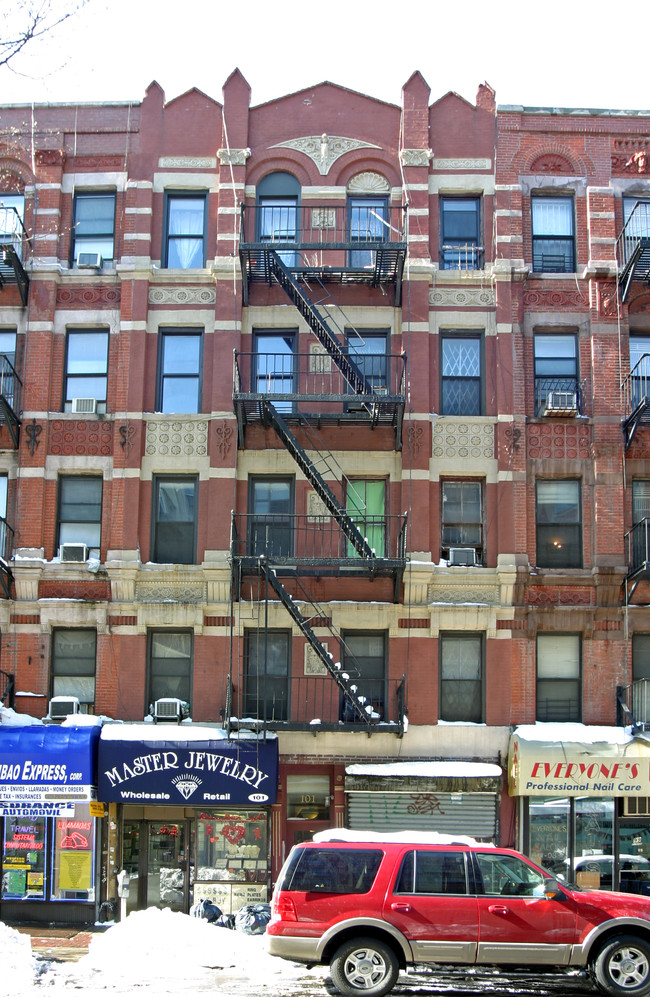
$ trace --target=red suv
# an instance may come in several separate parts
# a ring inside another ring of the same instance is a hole
[[[394,988],[400,969],[416,964],[536,966],[541,968],[588,967],[601,990],[612,996],[649,994],[650,990],[650,899],[629,894],[581,890],[563,883],[516,851],[483,845],[331,840],[301,843],[292,849],[278,879],[272,901],[272,917],[265,934],[268,952],[301,963],[330,965],[332,980],[342,995],[382,995]]]

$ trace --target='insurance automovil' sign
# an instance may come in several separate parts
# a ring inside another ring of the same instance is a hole
[[[277,740],[265,742],[211,739],[193,740],[189,737],[168,735],[164,738],[121,739],[104,729],[99,747],[98,797],[101,801],[153,805],[223,806],[228,805],[268,805],[275,802],[277,792],[278,760]]]
[[[650,797],[650,745],[639,741],[630,741],[624,744],[581,744],[574,742],[549,742],[523,739],[512,734],[509,755],[509,789],[511,795],[532,796],[633,796]]]

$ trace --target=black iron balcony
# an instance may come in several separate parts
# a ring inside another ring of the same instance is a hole
[[[454,270],[464,272],[484,269],[484,247],[477,244],[465,242],[461,243],[445,242],[441,248],[440,270]]]
[[[9,430],[15,447],[18,448],[20,401],[22,383],[12,364],[4,354],[0,354],[0,424],[5,423]]]
[[[650,203],[644,202],[638,202],[633,209],[617,241],[616,250],[618,269],[618,279],[622,302],[627,299],[632,282],[650,283]]]
[[[308,731],[314,735],[320,732],[345,731],[369,734],[376,732],[403,734],[407,709],[406,705],[405,678],[373,681],[369,690],[372,710],[369,723],[364,723],[351,714],[341,696],[339,688],[328,674],[313,676],[293,675],[280,681],[275,679],[267,685],[256,676],[248,689],[244,676],[231,686],[228,725],[235,730],[247,729],[279,731],[283,730]]]
[[[307,282],[314,281],[343,284],[368,284],[372,286],[394,286],[397,302],[400,295],[402,275],[406,252],[405,207],[392,205],[374,210],[355,211],[345,204],[334,205],[330,202],[322,204],[281,205],[262,204],[242,205],[240,241],[240,256],[246,297],[250,283],[257,282],[272,284],[274,280],[269,255],[274,250],[284,265],[296,279]]]
[[[13,558],[14,542],[14,529],[9,525],[4,517],[0,517],[0,586],[1,594],[7,599],[11,598],[11,587],[13,578],[9,562]]]
[[[650,729],[650,679],[640,679],[626,686],[618,687],[617,692],[617,721],[620,726],[630,726],[634,728]]]
[[[650,423],[650,354],[643,354],[622,383],[623,426],[626,450],[629,447],[639,426]]]
[[[571,417],[582,413],[582,395],[579,383],[575,376],[536,376],[534,381],[535,403],[535,416],[540,417],[552,416],[559,417]]]
[[[234,352],[234,386],[233,397],[242,446],[245,425],[261,421],[260,401],[269,400],[285,419],[305,418],[320,425],[324,423],[337,424],[356,423],[385,424],[395,427],[398,438],[397,446],[401,446],[401,429],[406,398],[405,375],[406,357],[402,355],[348,355],[365,389],[362,393],[354,393],[342,372],[327,352],[321,350],[310,353],[269,354]]]
[[[14,207],[0,207],[0,292],[5,285],[17,285],[23,306],[27,304],[28,297],[29,279],[24,269],[23,262],[26,257],[29,241],[19,214]]]
[[[634,525],[632,529],[625,534],[627,565],[626,590],[626,602],[630,604],[639,585],[650,580],[650,519],[644,518]]]

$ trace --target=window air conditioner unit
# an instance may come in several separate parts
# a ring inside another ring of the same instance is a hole
[[[162,698],[155,701],[152,711],[154,722],[174,722],[178,723],[188,715],[188,711],[187,704],[177,698]]]
[[[101,269],[103,261],[100,253],[86,252],[79,252],[77,259],[77,267],[81,269]]]
[[[71,403],[71,409],[72,413],[83,414],[83,413],[87,414],[96,413],[97,401],[95,398],[72,398]]]
[[[472,548],[453,547],[449,549],[448,564],[452,566],[475,566],[477,563],[476,550]]]
[[[88,548],[86,544],[73,542],[60,544],[59,553],[61,562],[69,562],[82,563],[88,561]]]
[[[578,410],[577,399],[577,393],[570,391],[551,391],[547,393],[545,409],[545,415],[576,415]]]
[[[80,703],[78,697],[62,696],[52,697],[49,703],[48,712],[48,719],[53,722],[65,720],[68,716],[75,715],[80,713]]]

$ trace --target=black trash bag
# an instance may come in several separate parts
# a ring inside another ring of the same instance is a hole
[[[210,923],[215,923],[222,915],[221,909],[215,904],[207,899],[197,901],[190,909],[190,915],[199,918],[205,919]]]
[[[235,914],[221,914],[213,923],[218,926],[234,930],[235,926]]]
[[[271,916],[271,909],[269,904],[260,903],[246,905],[238,910],[235,915],[235,929],[247,934],[252,935],[260,934],[264,933]]]

